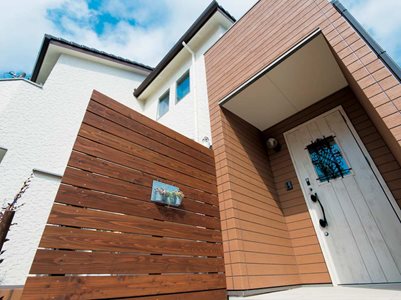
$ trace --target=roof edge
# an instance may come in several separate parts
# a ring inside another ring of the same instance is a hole
[[[45,34],[42,43],[32,74],[31,81],[36,82],[39,74],[48,49],[50,44],[52,44],[63,47],[80,52],[91,55],[117,63],[122,64],[129,66],[135,67],[147,72],[151,72],[153,69],[152,67],[133,61],[111,54],[92,48],[82,45],[60,38],[47,34]]]
[[[16,82],[19,81],[24,82],[26,83],[34,86],[41,89],[42,87],[43,86],[39,84],[28,79],[24,78],[0,78],[0,85],[3,82],[12,81]]]
[[[335,0],[331,2],[334,7],[349,23],[375,53],[378,57],[386,66],[395,77],[401,82],[401,68],[374,39],[363,27],[349,11],[339,0]]]
[[[183,35],[162,59],[154,69],[145,79],[134,91],[134,96],[139,97],[153,81],[165,68],[183,48],[182,42],[188,43],[205,24],[214,14],[215,12],[219,11],[225,16],[233,22],[236,22],[236,19],[230,14],[214,0],[210,4],[203,12],[195,21],[191,26]]]
[[[42,39],[42,44],[37,58],[35,63],[31,78],[31,81],[36,82],[42,64],[48,48],[50,41],[47,34],[45,34],[43,40]]]

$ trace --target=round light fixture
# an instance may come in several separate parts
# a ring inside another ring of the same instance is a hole
[[[206,135],[204,138],[203,136],[202,143],[205,147],[206,147],[210,149],[211,145],[210,140]]]
[[[268,149],[272,149],[277,152],[280,151],[281,147],[281,146],[277,140],[277,139],[270,137],[272,138],[268,138],[266,142],[266,145]]]

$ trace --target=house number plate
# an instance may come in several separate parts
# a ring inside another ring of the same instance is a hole
[[[166,184],[162,182],[154,180],[152,186],[151,201],[156,203],[170,206],[179,207],[182,203],[183,197],[184,199],[184,194],[180,190],[179,188],[171,185]]]

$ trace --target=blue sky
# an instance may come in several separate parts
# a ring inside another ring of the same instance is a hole
[[[1,47],[0,64],[0,77],[10,71],[24,71],[31,74],[44,34],[47,33],[146,64],[154,67],[157,63],[207,6],[210,0],[55,0],[2,0],[0,15],[2,22],[0,29],[0,43]],[[401,19],[399,15],[401,8],[401,0],[342,0],[342,2],[380,44],[397,62],[401,65]],[[257,0],[219,0],[220,4],[238,19],[254,4]]]

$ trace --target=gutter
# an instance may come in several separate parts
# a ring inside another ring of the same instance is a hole
[[[331,3],[337,11],[345,18],[362,38],[370,47],[378,57],[382,61],[398,80],[401,83],[401,68],[387,53],[372,37],[361,25],[353,16],[344,6],[339,0],[335,0]]]
[[[197,143],[198,141],[198,122],[197,101],[197,94],[196,75],[196,60],[195,53],[183,40],[182,44],[185,49],[191,54],[192,60],[192,75],[190,78],[192,77],[193,87],[194,111],[194,139]]]

